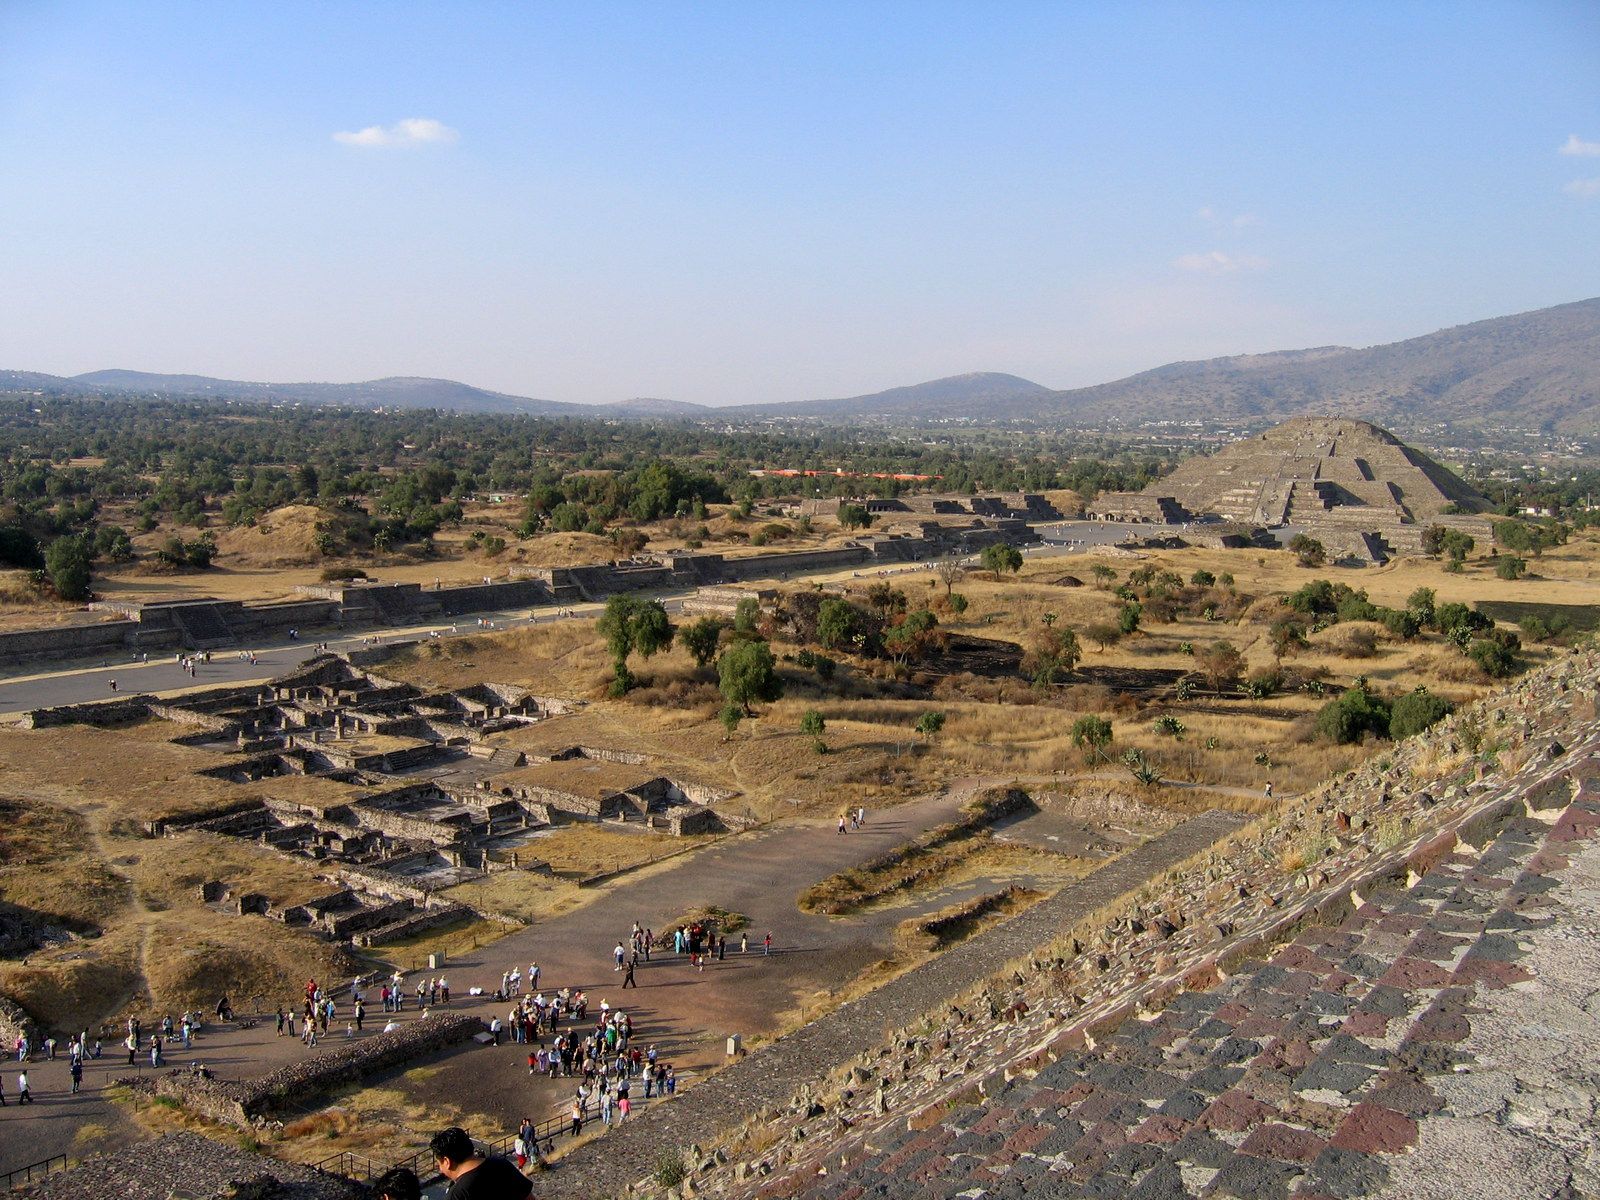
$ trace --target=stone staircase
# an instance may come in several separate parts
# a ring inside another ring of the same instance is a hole
[[[235,635],[219,607],[215,604],[198,603],[171,606],[169,611],[185,648],[196,650],[230,647],[238,644]]]
[[[1591,741],[1565,780],[1467,826],[1436,865],[1351,894],[1355,909],[1333,923],[1313,924],[1264,957],[1239,963],[1211,990],[1182,992],[1155,1015],[1128,1019],[1098,1040],[1090,1035],[1033,1073],[1013,1069],[937,1108],[872,1131],[809,1178],[794,1174],[766,1182],[751,1194],[826,1198],[956,1196],[1001,1200],[1126,1197],[1130,1200],[1230,1197],[1245,1199],[1433,1195],[1416,1181],[1431,1168],[1414,1152],[1427,1122],[1510,1103],[1505,1124],[1539,1127],[1539,1102],[1518,1113],[1515,1098],[1480,1104],[1469,1076],[1478,1064],[1462,1049],[1477,1014],[1497,1004],[1491,993],[1530,983],[1526,940],[1562,917],[1558,875],[1578,853],[1600,847],[1600,757]],[[1592,1184],[1600,1181],[1600,1164],[1584,1161],[1582,1132],[1571,1150],[1535,1137],[1518,1152],[1540,1149]],[[1587,1185],[1555,1193],[1528,1188],[1514,1172],[1496,1185],[1461,1178],[1455,1195],[1587,1195]]]

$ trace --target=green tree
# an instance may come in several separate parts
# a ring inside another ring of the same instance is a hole
[[[1117,623],[1119,632],[1124,636],[1131,635],[1139,630],[1142,617],[1142,605],[1136,601],[1128,601],[1119,608],[1117,614]]]
[[[1477,544],[1471,536],[1459,530],[1448,529],[1442,531],[1438,539],[1439,550],[1449,562],[1458,566],[1471,554]]]
[[[612,656],[614,671],[612,691],[615,695],[625,694],[635,683],[627,664],[628,658],[635,652],[646,659],[670,647],[675,631],[661,602],[620,593],[610,598],[598,623],[598,628]]]
[[[771,702],[781,698],[783,691],[782,682],[776,671],[776,663],[769,645],[764,641],[743,641],[730,646],[718,660],[719,688],[726,702],[740,707],[745,716],[751,715],[751,704],[756,701]]]
[[[1420,624],[1425,626],[1433,624],[1436,605],[1436,594],[1433,588],[1419,587],[1408,596],[1406,603],[1406,611],[1415,615]]]
[[[718,718],[725,730],[727,736],[731,737],[736,731],[739,724],[744,716],[744,710],[739,704],[727,703],[719,711]]]
[[[1051,625],[1036,633],[1031,650],[1024,660],[1024,668],[1030,671],[1033,685],[1041,690],[1051,687],[1061,676],[1070,674],[1081,659],[1082,653],[1078,638],[1072,628],[1057,628]]]
[[[1078,718],[1071,727],[1071,738],[1073,746],[1082,752],[1087,762],[1097,757],[1106,757],[1104,748],[1113,741],[1113,729],[1110,721],[1098,715],[1090,714]]]
[[[841,527],[845,529],[864,529],[870,526],[873,520],[872,516],[864,506],[850,503],[843,503],[839,506],[838,515],[838,520]]]
[[[813,739],[813,744],[818,753],[825,753],[827,748],[822,739],[826,728],[826,722],[821,713],[813,709],[808,709],[802,716],[800,723],[800,729],[801,733]]]
[[[1288,549],[1296,555],[1297,560],[1302,567],[1313,568],[1322,566],[1326,560],[1326,549],[1320,541],[1302,533],[1294,536],[1288,544]]]
[[[1523,558],[1515,555],[1498,555],[1495,560],[1495,569],[1497,577],[1509,581],[1520,579],[1526,572],[1527,564]]]
[[[1096,643],[1101,652],[1119,641],[1123,635],[1118,624],[1111,622],[1095,622],[1085,627],[1084,632],[1087,637]]]
[[[726,622],[716,616],[706,616],[680,629],[677,635],[678,643],[689,652],[698,667],[705,668],[716,658],[722,632],[727,627]]]
[[[822,601],[818,609],[817,622],[817,635],[820,645],[830,649],[852,649],[860,624],[858,611],[850,601],[839,597],[831,597]]]
[[[991,572],[995,580],[999,582],[1002,572],[1017,573],[1023,564],[1023,556],[1017,548],[1005,543],[993,543],[983,548],[981,560],[985,568]]]
[[[746,596],[739,599],[735,607],[734,626],[735,633],[742,637],[752,637],[757,635],[761,616],[759,600],[753,596]]]
[[[923,657],[934,643],[938,620],[930,610],[920,609],[908,614],[897,624],[886,631],[883,637],[884,648],[897,663],[903,665],[910,659]]]
[[[920,715],[915,725],[915,732],[930,740],[942,731],[947,715],[941,711],[927,711]]]
[[[1104,563],[1096,563],[1091,568],[1091,573],[1099,587],[1105,588],[1117,578],[1117,571]]]
[[[67,601],[82,601],[90,598],[91,562],[91,549],[82,536],[72,535],[58,538],[50,543],[45,553],[45,570],[58,596]]]

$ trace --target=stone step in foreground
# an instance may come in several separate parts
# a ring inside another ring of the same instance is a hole
[[[1030,1077],[1020,1075],[928,1122],[904,1121],[836,1151],[830,1166],[766,1182],[755,1195],[843,1200],[866,1196],[967,1196],[993,1200],[1074,1200],[1109,1196],[1145,1200],[1483,1196],[1512,1198],[1590,1196],[1600,1192],[1594,1081],[1600,1058],[1600,1015],[1593,1004],[1594,933],[1600,926],[1600,796],[1589,792],[1554,820],[1517,816],[1477,855],[1459,848],[1412,887],[1372,898],[1338,926],[1313,926],[1265,961],[1251,963],[1211,991],[1184,993],[1152,1020],[1130,1020],[1092,1049],[1067,1052]]]
[[[902,1028],[1012,960],[1030,953],[1102,906],[1125,895],[1239,828],[1246,820],[1235,813],[1214,810],[1195,817],[1127,853],[1020,914],[948,950],[939,957],[732,1064],[665,1105],[649,1109],[632,1122],[572,1151],[555,1170],[541,1177],[538,1192],[546,1200],[619,1194],[654,1172],[663,1147],[680,1147],[708,1139],[766,1107],[785,1104],[797,1091],[879,1044],[887,1029]]]

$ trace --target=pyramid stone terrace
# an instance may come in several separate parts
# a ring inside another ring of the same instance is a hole
[[[1186,460],[1172,474],[1137,493],[1105,493],[1090,506],[1092,515],[1104,519],[1175,523],[1206,515],[1266,528],[1293,526],[1320,538],[1335,555],[1381,560],[1392,555],[1421,553],[1423,532],[1433,524],[1460,529],[1486,545],[1493,538],[1485,499],[1450,470],[1377,426],[1358,420],[1310,417],[1296,419],[1208,456]]]

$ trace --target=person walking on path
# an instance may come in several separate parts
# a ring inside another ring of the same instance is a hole
[[[769,930],[765,935],[763,941],[763,951],[765,956],[770,956],[772,944],[772,935]]]
[[[844,835],[846,832],[846,819],[842,814],[839,818],[837,831],[839,835]]]
[[[19,1074],[17,1082],[18,1096],[18,1105],[34,1103],[32,1095],[27,1071],[23,1070]]]
[[[626,964],[624,979],[622,985],[623,989],[630,987],[638,988],[635,978],[635,964],[631,961]]]
[[[622,943],[619,939],[613,951],[614,963],[614,971],[622,971],[625,955],[625,951]]]
[[[740,953],[744,954],[748,952],[748,933],[741,933],[740,942]]]

